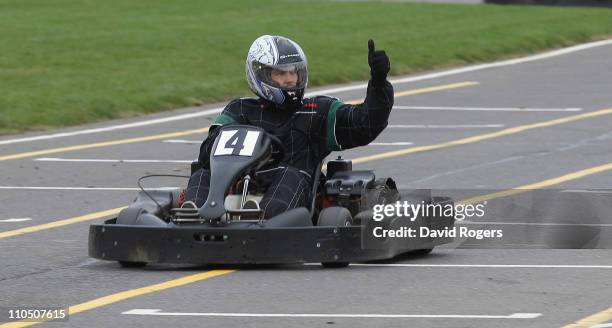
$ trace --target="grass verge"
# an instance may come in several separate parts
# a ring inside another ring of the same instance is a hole
[[[160,111],[178,107],[222,100],[250,94],[244,76],[244,58],[252,40],[262,34],[280,34],[294,39],[302,45],[309,59],[310,86],[368,79],[367,38],[374,38],[378,48],[386,49],[392,61],[392,74],[401,74],[437,68],[485,61],[603,38],[612,35],[612,9],[498,6],[446,5],[378,2],[294,1],[211,1],[189,0],[174,1],[144,0],[73,1],[69,0],[0,0],[0,91],[0,134],[59,127]]]

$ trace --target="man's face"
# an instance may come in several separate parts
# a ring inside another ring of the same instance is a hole
[[[272,80],[277,83],[280,87],[285,88],[292,88],[296,86],[298,81],[298,76],[297,72],[293,71],[284,71],[274,69],[276,70],[272,70],[271,75]]]

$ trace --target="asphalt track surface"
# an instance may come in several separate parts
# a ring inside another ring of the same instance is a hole
[[[125,160],[168,160],[189,161],[197,155],[198,144],[163,142],[168,139],[201,141],[206,133],[36,155],[29,152],[204,128],[214,119],[215,114],[186,120],[52,139],[0,144],[0,190],[0,308],[72,306],[69,322],[48,322],[35,324],[50,327],[165,327],[170,326],[229,327],[339,327],[559,327],[579,321],[584,326],[609,327],[612,302],[612,254],[610,250],[437,249],[428,256],[408,256],[368,266],[352,265],[345,269],[325,269],[317,265],[255,266],[230,268],[151,266],[141,269],[122,269],[115,263],[94,260],[87,257],[88,226],[93,222],[101,222],[103,218],[87,220],[81,216],[126,205],[135,197],[136,178],[149,173],[189,174],[188,163],[130,163]],[[354,168],[372,168],[381,175],[393,176],[402,188],[446,188],[507,189],[547,180],[545,188],[608,189],[612,186],[612,167],[595,168],[612,162],[612,114],[596,112],[612,108],[612,43],[550,58],[395,85],[396,95],[408,90],[423,91],[398,97],[389,124],[408,127],[390,127],[379,136],[377,143],[413,143],[373,145],[344,152],[342,156],[359,159]],[[55,131],[68,132],[196,112],[222,106],[218,104],[146,117]],[[80,216],[82,221],[29,232],[16,230]],[[40,161],[44,156],[65,159],[116,159],[124,162],[88,162]],[[363,98],[364,89],[331,93],[347,101]],[[182,186],[185,180],[161,180],[148,186]],[[497,108],[546,108],[560,111],[502,111]],[[564,122],[553,120],[587,113],[600,114]],[[579,178],[554,179],[572,172],[585,173]],[[1,141],[40,135],[35,133],[21,136],[4,136]],[[489,110],[452,110],[439,107],[485,108]],[[447,142],[477,136],[456,146]],[[401,106],[439,108],[435,109],[409,109]],[[414,147],[443,145],[416,151]],[[0,328],[25,326],[7,323]],[[26,153],[13,160],[5,156]],[[48,189],[26,189],[22,187],[52,187]],[[529,129],[505,130],[526,125]],[[78,190],[58,187],[88,187]],[[156,313],[137,309],[159,309]],[[387,154],[400,149],[403,153]]]

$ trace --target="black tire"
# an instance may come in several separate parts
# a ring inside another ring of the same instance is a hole
[[[329,207],[322,210],[319,215],[317,222],[317,226],[329,226],[338,227],[349,226],[353,224],[353,219],[351,214],[348,209],[341,207]]]
[[[322,262],[322,266],[326,268],[344,268],[349,266],[349,262]]]
[[[346,208],[340,207],[330,207],[323,209],[319,215],[317,223],[317,226],[330,226],[339,227],[348,226],[352,225],[353,219],[350,212]],[[322,266],[326,268],[343,268],[348,266],[350,262],[322,262]]]
[[[138,268],[143,267],[147,265],[147,262],[141,262],[123,261],[118,261],[118,262],[122,267],[127,268]]]
[[[123,209],[119,214],[116,221],[116,224],[129,225],[134,225],[136,222],[139,216],[143,211],[143,209],[139,207],[130,207]]]

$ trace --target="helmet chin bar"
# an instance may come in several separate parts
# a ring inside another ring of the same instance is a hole
[[[286,109],[299,106],[301,105],[304,93],[304,88],[288,89],[284,90],[280,88],[272,86],[262,82],[261,85],[264,92],[265,97],[263,98],[275,104],[280,108]]]
[[[286,90],[282,90],[283,95],[285,99],[281,105],[281,106],[286,107],[296,107],[301,105],[302,103],[302,99],[304,94],[304,90],[305,89],[302,88],[298,89]]]

